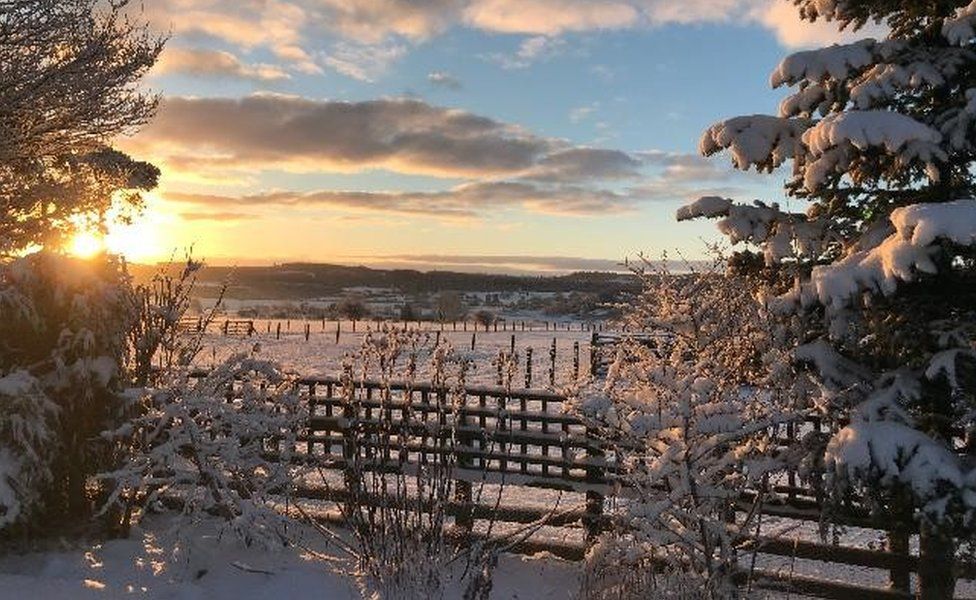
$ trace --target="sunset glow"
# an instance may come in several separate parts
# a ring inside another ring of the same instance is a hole
[[[402,255],[424,255],[437,267],[439,259],[495,255],[613,261],[672,248],[700,257],[704,239],[717,240],[707,223],[689,224],[679,237],[671,226],[676,207],[701,194],[780,199],[778,181],[735,171],[724,157],[708,159],[698,155],[696,139],[719,115],[776,106],[779,99],[762,77],[741,77],[741,72],[769,72],[785,50],[848,39],[831,25],[802,23],[792,7],[769,0],[646,4],[624,0],[610,8],[574,1],[554,10],[552,2],[498,0],[473,2],[464,17],[422,2],[407,11],[400,2],[361,13],[329,1],[298,19],[270,20],[228,0],[159,0],[150,15],[156,27],[173,34],[147,84],[162,95],[158,114],[138,135],[119,141],[121,149],[162,169],[158,195],[165,201],[144,213],[152,225],[110,230],[105,246],[134,260],[160,259],[192,244],[200,254],[225,262],[324,261],[389,262]],[[720,93],[700,93],[704,84]]]
[[[69,254],[82,258],[90,258],[102,252],[105,248],[104,241],[100,235],[92,231],[81,231],[73,236],[68,245],[67,250]]]

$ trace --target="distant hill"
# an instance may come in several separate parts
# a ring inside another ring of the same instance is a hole
[[[620,293],[637,293],[641,288],[636,276],[629,274],[598,272],[580,272],[555,276],[535,276],[410,270],[406,269],[377,269],[367,267],[312,263],[286,263],[272,266],[249,266],[243,267],[207,266],[199,274],[198,289],[201,296],[206,297],[225,282],[229,282],[228,297],[242,299],[268,299],[295,300],[316,298],[333,295],[350,288],[392,288],[408,294],[421,293],[434,293],[446,290],[500,292],[577,292],[615,296]],[[156,265],[130,265],[130,271],[137,281],[149,279],[163,267]]]

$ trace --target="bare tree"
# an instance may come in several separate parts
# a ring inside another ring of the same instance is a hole
[[[92,217],[93,224],[101,224],[118,190],[127,192],[120,197],[123,204],[138,210],[143,200],[139,191],[154,188],[160,171],[151,165],[134,160],[109,146],[113,137],[132,132],[148,121],[155,111],[159,99],[138,89],[139,81],[155,62],[166,40],[152,34],[146,24],[132,19],[127,0],[0,0],[0,200],[4,215],[0,222],[0,256],[35,245],[55,245],[75,228],[80,217]]]

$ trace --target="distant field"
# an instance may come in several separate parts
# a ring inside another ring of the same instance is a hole
[[[518,328],[514,331],[474,331],[471,323],[465,332],[460,323],[456,332],[449,323],[442,332],[438,323],[409,324],[410,329],[420,328],[429,338],[428,344],[433,345],[438,336],[475,363],[471,384],[496,384],[497,372],[491,363],[501,350],[511,350],[513,335],[520,365],[514,385],[525,386],[528,350],[531,349],[532,378],[530,387],[550,387],[551,350],[554,339],[556,349],[554,383],[557,388],[571,384],[577,375],[584,378],[589,372],[592,331],[580,331],[581,324],[564,322],[558,325],[559,329],[546,331],[543,325],[533,324],[531,331]],[[342,356],[357,351],[366,332],[375,332],[376,322],[357,322],[355,333],[351,321],[338,322],[340,332],[336,343],[336,321],[327,321],[324,326],[321,321],[302,321],[254,320],[255,332],[252,336],[228,336],[218,331],[223,321],[216,322],[204,336],[204,346],[197,362],[205,367],[214,364],[235,353],[257,349],[259,356],[279,361],[286,368],[302,375],[334,375],[338,373]],[[309,338],[305,339],[305,326],[309,327]],[[578,370],[576,364],[577,348],[578,344]],[[282,332],[278,338],[279,323]]]

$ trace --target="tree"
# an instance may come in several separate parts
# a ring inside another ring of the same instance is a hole
[[[147,122],[156,109],[157,97],[140,92],[138,83],[156,60],[165,42],[128,17],[126,0],[10,0],[0,4],[0,200],[4,215],[0,220],[0,257],[35,246],[58,246],[76,227],[104,226],[104,218],[115,197],[123,208],[138,209],[143,201],[140,192],[154,188],[160,172],[150,164],[136,161],[108,145],[113,137],[132,132]]]
[[[442,291],[437,295],[436,306],[438,319],[442,321],[455,321],[463,317],[465,313],[464,303],[461,294],[455,291]]]
[[[976,443],[974,337],[976,333],[976,202],[973,198],[976,112],[976,2],[888,0],[795,0],[803,18],[828,20],[856,29],[873,20],[887,24],[888,37],[802,52],[786,57],[771,75],[771,85],[797,88],[780,104],[779,116],[741,116],[712,125],[703,135],[699,147],[706,156],[727,149],[737,168],[771,172],[789,160],[794,167],[785,192],[806,204],[805,212],[786,212],[776,204],[739,205],[726,198],[704,197],[678,211],[679,220],[701,217],[719,218],[719,228],[732,242],[753,245],[736,259],[737,268],[769,276],[768,306],[782,315],[813,315],[794,356],[819,371],[821,392],[814,407],[832,427],[833,435],[819,451],[826,464],[823,483],[837,498],[856,490],[868,505],[921,530],[919,592],[922,598],[951,598],[955,539],[970,535],[976,514]]]
[[[363,298],[358,295],[352,294],[342,299],[336,306],[336,311],[338,315],[354,322],[368,316],[370,312]]]
[[[497,316],[491,311],[484,309],[476,311],[473,315],[473,318],[476,326],[483,326],[487,332],[490,326],[496,322]]]

